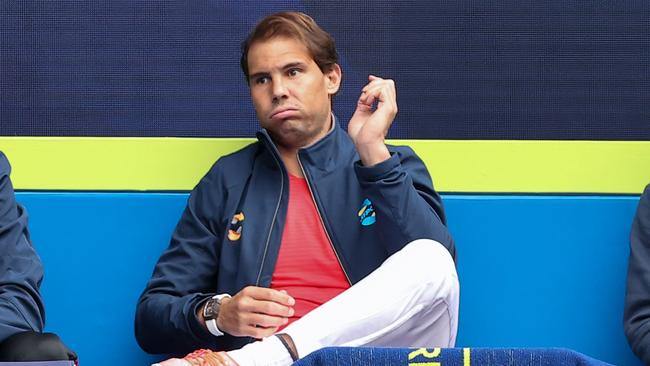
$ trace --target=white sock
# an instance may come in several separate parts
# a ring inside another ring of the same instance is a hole
[[[230,357],[241,366],[287,366],[292,365],[293,361],[288,351],[277,336],[271,336],[262,340],[248,344],[242,348],[237,350],[226,352]]]

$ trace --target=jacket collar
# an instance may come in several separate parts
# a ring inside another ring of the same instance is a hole
[[[348,165],[351,160],[355,157],[356,151],[352,142],[348,135],[340,126],[338,122],[338,118],[332,113],[332,128],[324,137],[311,145],[298,150],[298,155],[302,164],[305,169],[313,168],[323,172],[329,172],[339,168],[343,165]],[[261,129],[257,134],[258,140],[264,144],[268,151],[274,154],[279,158],[280,156],[276,146],[266,129]]]

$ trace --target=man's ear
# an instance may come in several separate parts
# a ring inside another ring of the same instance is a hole
[[[327,79],[327,90],[329,95],[333,95],[337,93],[340,87],[342,76],[342,72],[340,66],[337,64],[333,64],[328,71],[324,72]]]

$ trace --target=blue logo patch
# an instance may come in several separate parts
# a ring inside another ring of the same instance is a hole
[[[362,226],[368,226],[373,225],[376,221],[376,214],[374,209],[370,200],[366,198],[363,202],[361,208],[358,212],[359,219]]]

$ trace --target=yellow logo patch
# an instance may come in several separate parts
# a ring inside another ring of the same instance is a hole
[[[232,219],[229,226],[228,233],[228,239],[232,241],[236,241],[240,239],[242,234],[243,227],[242,223],[245,218],[243,212],[238,212],[240,213],[235,214]]]

